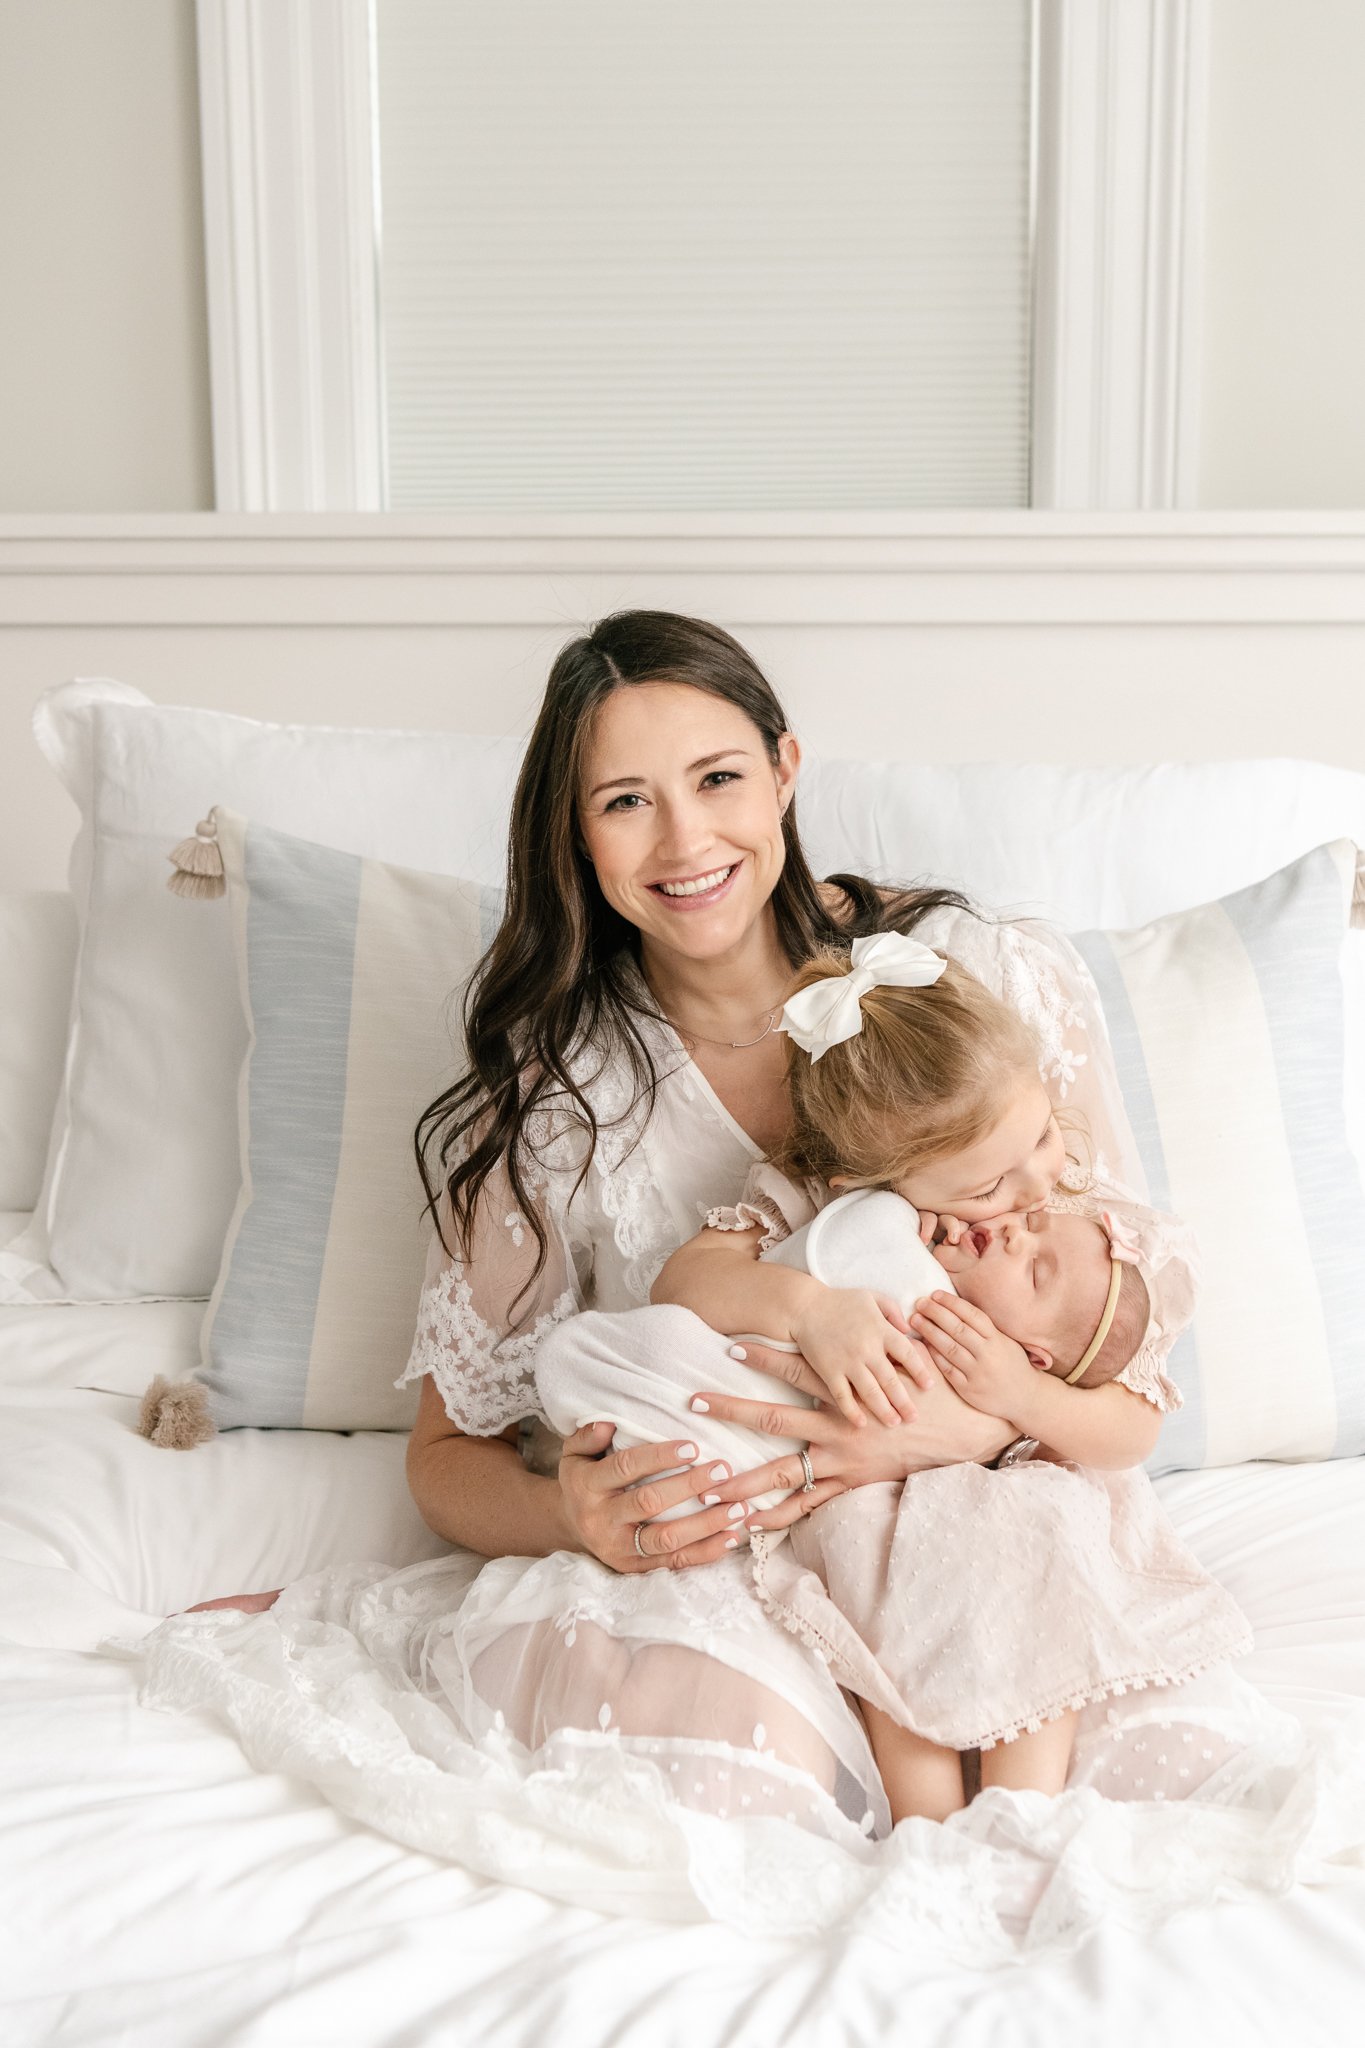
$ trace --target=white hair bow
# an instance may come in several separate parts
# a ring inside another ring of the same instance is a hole
[[[861,998],[876,986],[922,987],[934,984],[945,971],[946,959],[911,936],[890,932],[853,940],[849,974],[823,979],[798,992],[783,1008],[780,1026],[816,1062],[829,1048],[858,1034],[862,1026]]]

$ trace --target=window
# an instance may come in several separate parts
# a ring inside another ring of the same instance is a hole
[[[388,504],[396,510],[890,510],[929,506],[1016,506],[1028,503],[1031,0],[473,0],[376,0],[378,144],[382,219],[380,290]]]
[[[425,509],[478,515],[727,513],[759,531],[765,515],[882,514],[931,507],[1161,508],[1193,502],[1198,431],[1198,294],[1208,0],[639,0],[197,0],[217,492],[221,510]]]

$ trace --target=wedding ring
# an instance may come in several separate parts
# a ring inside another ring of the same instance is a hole
[[[801,1491],[808,1493],[815,1489],[815,1479],[812,1463],[807,1449],[803,1448],[798,1452],[804,1475],[804,1481]]]
[[[635,1551],[639,1557],[646,1558],[647,1554],[641,1542],[643,1523],[634,1526],[633,1534]]]

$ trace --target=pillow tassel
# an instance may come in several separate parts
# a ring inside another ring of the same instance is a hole
[[[158,1374],[143,1395],[138,1422],[138,1433],[159,1447],[180,1450],[190,1450],[214,1437],[218,1432],[209,1412],[207,1389],[193,1378],[172,1382]]]
[[[218,898],[226,892],[223,857],[217,836],[216,808],[196,826],[194,836],[181,841],[168,856],[174,870],[166,883],[171,892],[186,898],[199,899]]]

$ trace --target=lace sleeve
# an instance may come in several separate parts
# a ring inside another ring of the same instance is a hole
[[[1146,1177],[1121,1094],[1098,990],[1081,956],[1065,936],[1043,921],[995,922],[962,910],[936,911],[916,929],[916,936],[947,952],[1020,1013],[1038,1036],[1041,1075],[1057,1108],[1070,1155],[1084,1172],[1147,1197]]]
[[[812,1198],[812,1192],[797,1186],[767,1161],[759,1161],[752,1167],[738,1203],[710,1208],[705,1216],[706,1228],[722,1231],[747,1231],[758,1227],[762,1233],[758,1248],[760,1253],[768,1251],[814,1217],[820,1204]]]
[[[503,1165],[492,1173],[480,1201],[469,1258],[452,1257],[434,1232],[410,1359],[397,1387],[431,1373],[451,1420],[469,1435],[490,1436],[538,1411],[534,1371],[536,1349],[554,1326],[583,1307],[583,1282],[589,1255],[586,1245],[575,1245],[568,1201],[561,1198],[558,1177],[546,1176],[541,1192],[549,1235],[545,1267],[532,1283],[537,1242],[511,1191]],[[442,1206],[446,1236],[454,1241],[447,1208]]]

